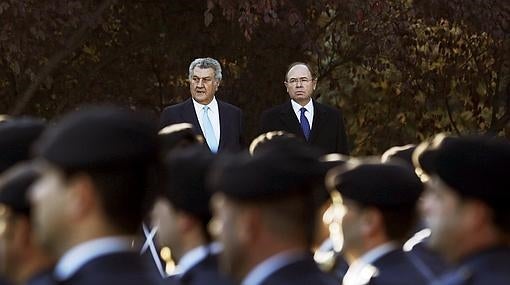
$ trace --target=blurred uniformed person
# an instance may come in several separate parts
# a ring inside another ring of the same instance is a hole
[[[159,130],[158,135],[160,146],[160,153],[162,160],[169,153],[178,149],[183,149],[191,146],[203,144],[203,138],[195,133],[193,125],[186,123],[178,123],[169,125]],[[155,237],[159,227],[150,227],[151,222],[149,217],[146,218],[142,226],[142,228],[145,240],[140,253],[146,258],[153,260],[156,268],[164,278],[167,274],[165,266],[171,271],[171,264],[175,265],[175,263],[171,256],[164,256],[167,260],[163,259],[160,253],[162,249],[160,244],[155,241]]]
[[[403,248],[412,260],[418,267],[422,268],[422,272],[426,275],[429,280],[434,280],[448,269],[448,266],[441,256],[436,252],[430,249],[427,244],[428,240],[430,237],[430,230],[421,218],[417,222],[414,228],[414,235],[405,242]],[[413,144],[407,144],[409,145],[397,146],[392,147],[383,153],[381,157],[381,162],[385,163],[398,162],[402,163],[414,170],[413,154],[417,146]],[[420,200],[418,205],[420,206],[423,199]]]
[[[271,148],[258,152],[252,157],[246,155],[220,161],[210,176],[213,189],[219,192],[213,197],[214,212],[220,226],[219,238],[225,248],[220,256],[220,267],[239,284],[248,285],[291,284],[338,284],[336,280],[319,269],[312,256],[310,249],[315,237],[317,215],[321,200],[317,196],[322,194],[318,193],[324,172],[315,155],[303,144],[291,144],[283,151],[278,148]]]
[[[408,236],[415,222],[415,208],[423,187],[419,179],[410,168],[399,164],[383,164],[369,161],[358,163],[348,163],[330,171],[327,176],[327,183],[329,187],[340,192],[345,210],[345,214],[342,220],[342,230],[344,237],[343,251],[350,264],[349,268],[343,280],[343,284],[347,285],[356,284],[386,284],[390,285],[407,284],[428,284],[426,278],[402,250],[402,244]]]
[[[215,157],[201,146],[196,146],[170,153],[165,162],[165,175],[166,183],[164,190],[156,201],[152,214],[153,224],[158,227],[157,240],[160,245],[170,247],[173,256],[178,262],[177,270],[174,275],[167,278],[166,284],[194,284],[198,285],[205,284],[218,285],[229,284],[225,276],[219,273],[218,262],[218,255],[219,245],[212,242],[212,238],[208,231],[208,225],[212,216],[209,203],[211,194],[205,187],[205,178]]]
[[[427,193],[423,211],[427,222],[431,229],[430,246],[437,250],[449,261],[456,265],[451,273],[444,275],[436,284],[510,284],[510,248],[508,242],[510,230],[510,211],[508,206],[510,185],[508,174],[510,167],[510,143],[505,140],[480,136],[456,138],[445,138],[438,136],[430,145],[418,149],[416,154],[418,171],[426,181]]]
[[[27,117],[8,117],[0,114],[0,151],[3,153],[0,156],[0,173],[2,173],[17,163],[28,160],[30,157],[30,148],[33,142],[38,138],[45,128],[45,123],[41,120],[37,118]],[[4,284],[3,277],[4,273],[0,272],[0,284]],[[12,219],[3,219],[6,223]],[[7,214],[7,210],[3,213]],[[6,226],[3,230],[7,230]],[[3,217],[7,218],[7,215]]]
[[[90,107],[64,117],[54,126],[47,129],[35,146],[36,162],[42,177],[35,183],[30,194],[33,212],[33,222],[39,243],[47,250],[59,258],[54,270],[54,277],[59,284],[158,284],[162,280],[153,270],[148,268],[132,243],[147,209],[145,204],[158,164],[157,125],[143,115],[123,109],[111,107]]]
[[[50,270],[53,264],[53,259],[47,254],[37,245],[30,222],[30,207],[27,195],[29,188],[38,176],[37,172],[28,164],[22,164],[10,169],[3,173],[0,179],[0,273],[14,284],[27,284],[31,285],[51,283],[51,275]]]
[[[322,230],[322,234],[319,233],[319,239],[320,245],[315,251],[314,258],[319,265],[321,269],[331,274],[341,283],[347,271],[349,266],[342,251],[343,243],[343,238],[341,231],[342,205],[338,205],[340,201],[335,193],[330,192],[329,190],[325,189],[329,197],[323,205],[320,214],[320,223]],[[343,165],[348,161],[353,159],[346,155],[335,153],[331,153],[326,155],[321,156],[319,160],[324,166],[327,171],[339,166]]]

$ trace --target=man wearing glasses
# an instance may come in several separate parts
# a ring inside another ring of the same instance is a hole
[[[286,131],[294,134],[326,153],[337,153],[348,154],[347,140],[341,111],[324,105],[312,99],[312,95],[317,85],[317,76],[312,74],[312,70],[308,64],[301,62],[295,62],[290,65],[287,71],[284,83],[291,100],[282,104],[265,111],[261,117],[260,131],[263,133],[271,131]]]

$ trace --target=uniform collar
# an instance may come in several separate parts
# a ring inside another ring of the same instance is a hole
[[[109,254],[120,252],[131,251],[132,249],[131,245],[133,238],[122,236],[113,236],[111,237],[101,238],[88,241],[80,244],[67,251],[60,259],[55,268],[54,274],[57,280],[63,281],[70,278],[81,268],[90,261],[98,257]]]

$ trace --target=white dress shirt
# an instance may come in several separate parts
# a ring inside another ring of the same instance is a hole
[[[221,136],[220,129],[220,125],[219,112],[218,103],[214,96],[212,101],[207,105],[203,105],[197,102],[193,99],[192,99],[195,110],[200,126],[202,130],[202,133],[204,133],[203,120],[204,106],[208,106],[209,108],[208,113],[209,119],[212,125],[215,137],[219,146],[220,134]]]
[[[313,100],[309,99],[311,100],[304,106],[302,106],[293,100],[291,100],[292,107],[297,117],[299,123],[300,122],[301,123],[300,119],[301,115],[301,113],[300,109],[303,107],[306,109],[305,116],[308,120],[310,126],[310,130],[312,129],[313,123],[314,111]]]
[[[78,245],[70,249],[61,257],[56,266],[54,273],[56,278],[61,281],[71,278],[77,271],[87,263],[94,259],[104,255],[120,252],[133,251],[131,244],[134,238],[123,236],[113,236],[111,237],[101,238],[88,241]]]
[[[241,283],[241,285],[259,285],[273,273],[287,265],[295,262],[306,257],[306,253],[299,251],[293,251],[287,251],[276,254],[260,263],[249,272]]]

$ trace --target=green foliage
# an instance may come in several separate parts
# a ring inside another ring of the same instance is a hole
[[[322,71],[321,86],[323,100],[341,107],[346,114],[348,128],[356,154],[376,154],[393,145],[419,142],[439,132],[462,134],[478,132],[500,132],[508,120],[510,94],[508,90],[508,67],[510,63],[504,52],[509,48],[508,41],[473,27],[463,19],[440,19],[434,22],[419,15],[413,1],[345,1],[351,4],[331,9],[332,13],[324,14],[323,27],[319,31],[322,41],[327,43],[314,55]]]

